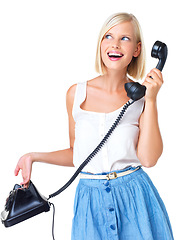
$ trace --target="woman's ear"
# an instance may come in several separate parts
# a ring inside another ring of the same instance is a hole
[[[134,57],[138,57],[141,51],[141,42],[139,42],[136,47],[135,51],[133,55]]]

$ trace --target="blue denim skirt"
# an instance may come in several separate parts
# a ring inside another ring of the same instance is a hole
[[[71,240],[131,240],[174,240],[173,236],[170,221],[164,204],[152,182],[146,173],[145,173],[142,168],[128,175],[110,180],[84,179],[80,179],[76,192],[74,206],[74,217],[72,223],[72,231]],[[117,172],[121,172],[135,168],[129,168]]]

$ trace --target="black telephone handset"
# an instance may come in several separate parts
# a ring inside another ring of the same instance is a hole
[[[161,72],[163,68],[166,61],[168,50],[167,51],[167,46],[165,43],[158,41],[156,41],[153,46],[152,48],[151,55],[152,57],[160,59],[156,67],[158,69],[159,69]],[[146,88],[146,87],[142,85],[137,82],[131,82],[125,84],[125,88],[128,97],[135,101],[140,99],[141,98],[145,96]]]

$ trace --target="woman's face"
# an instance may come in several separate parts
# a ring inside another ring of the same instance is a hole
[[[133,57],[137,57],[140,54],[141,44],[136,42],[136,37],[135,37],[133,24],[130,22],[123,22],[111,28],[105,35],[101,43],[101,54],[102,60],[104,64],[108,70],[127,70],[127,67],[131,61]]]

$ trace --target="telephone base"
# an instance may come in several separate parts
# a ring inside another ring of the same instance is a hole
[[[50,208],[49,204],[45,204],[47,205],[41,205],[35,208],[23,213],[23,214],[8,218],[5,220],[2,219],[2,223],[3,223],[5,227],[10,227],[21,222],[26,220],[43,212],[46,212],[50,210]],[[7,215],[7,213],[5,209],[1,214],[2,215]]]
[[[11,192],[8,199],[7,200],[6,205],[4,210],[1,214],[1,220],[5,227],[10,227],[23,221],[39,214],[43,212],[48,212],[50,209],[50,204],[45,197],[40,194],[35,187],[31,181],[28,189],[20,188],[19,189],[17,184],[14,188]]]

